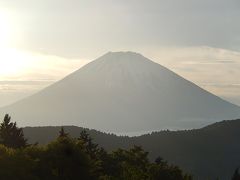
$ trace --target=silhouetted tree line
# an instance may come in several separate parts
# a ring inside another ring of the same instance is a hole
[[[150,162],[148,158],[148,152],[144,151],[140,146],[134,146],[128,150],[124,149],[118,149],[110,153],[97,145],[87,133],[85,130],[81,131],[78,138],[71,138],[68,133],[65,132],[63,128],[60,129],[58,138],[54,141],[44,146],[27,144],[27,141],[24,137],[22,129],[17,127],[16,123],[12,123],[10,115],[6,115],[0,126],[0,177],[9,180],[75,180],[79,179],[88,180],[167,180],[192,180],[191,176],[183,173],[179,167],[173,165],[169,165],[166,161],[159,157],[154,162]],[[232,180],[238,180],[239,178],[238,170],[236,170],[233,176]]]

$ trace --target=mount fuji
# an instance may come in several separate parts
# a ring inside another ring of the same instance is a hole
[[[198,128],[223,119],[236,119],[240,117],[240,108],[208,92],[164,67],[150,60],[139,54],[132,52],[110,52],[95,60],[69,75],[63,79],[35,94],[6,107],[0,109],[1,116],[8,112],[16,122],[21,126],[73,125],[95,129],[107,132],[118,133],[145,132],[166,129],[183,129]]]

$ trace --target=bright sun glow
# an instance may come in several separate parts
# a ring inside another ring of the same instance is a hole
[[[14,36],[13,29],[18,27],[14,27],[13,15],[9,12],[5,10],[0,9],[0,79],[1,79],[7,76],[12,76],[10,75],[16,74],[23,70],[23,69],[26,65],[28,61],[25,55],[19,51],[12,48],[10,48],[12,41],[13,39],[14,41]]]
[[[41,79],[45,79],[44,73],[41,75],[42,72],[48,72],[48,76],[54,79],[58,79],[66,75],[80,67],[89,62],[90,61],[84,60],[70,60],[56,56],[44,55],[27,51],[24,51],[12,48],[0,48],[0,81],[12,80]]]
[[[15,75],[21,72],[27,67],[30,62],[30,60],[26,54],[17,50],[9,48],[3,48],[2,46],[0,56],[0,79],[4,77],[9,76]]]

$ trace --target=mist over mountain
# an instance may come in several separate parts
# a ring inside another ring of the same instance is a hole
[[[131,52],[109,52],[66,77],[36,94],[15,103],[11,105],[0,109],[0,114],[10,113],[15,122],[16,120],[20,126],[72,125],[91,128],[107,132],[123,133],[142,132],[165,129],[182,129],[197,128],[224,119],[237,119],[240,115],[240,108],[206,91],[181,77],[164,67],[150,60],[139,54]]]

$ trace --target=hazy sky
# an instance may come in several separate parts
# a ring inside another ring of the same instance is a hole
[[[222,97],[240,105],[240,17],[240,0],[137,0],[30,0],[0,0],[0,106],[7,104],[33,93],[61,78],[90,61],[109,51],[136,51],[167,67],[204,88]]]

